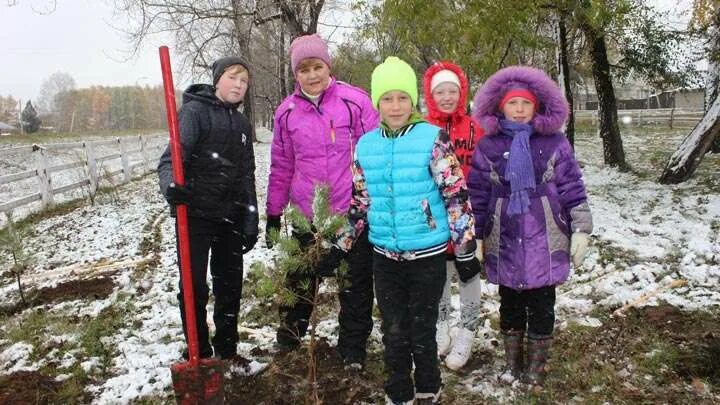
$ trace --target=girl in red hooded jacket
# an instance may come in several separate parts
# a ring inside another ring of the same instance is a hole
[[[444,61],[435,63],[425,71],[423,81],[424,95],[428,110],[426,118],[429,122],[446,130],[449,135],[457,157],[462,165],[463,173],[467,178],[475,145],[483,134],[480,125],[466,113],[466,103],[468,91],[468,81],[462,69],[451,62]],[[480,301],[482,286],[479,274],[469,278],[456,270],[452,244],[448,244],[447,277],[439,307],[439,315],[437,329],[437,339],[438,351],[441,356],[446,355],[445,362],[448,368],[456,370],[464,366],[470,357],[473,338],[480,322]],[[451,310],[450,299],[450,285],[456,271],[459,277],[461,316],[458,332],[452,340],[450,334],[449,315]]]

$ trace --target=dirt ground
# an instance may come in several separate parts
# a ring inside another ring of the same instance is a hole
[[[47,304],[86,298],[94,300],[104,299],[112,293],[114,286],[113,280],[109,277],[100,277],[86,280],[74,280],[51,287],[46,287],[39,290],[31,290],[27,291],[26,296],[27,304],[19,302],[10,307],[4,308],[0,308],[0,313],[7,316],[13,315],[25,309]]]
[[[600,328],[571,327],[558,333],[551,358],[545,391],[520,393],[513,403],[564,403],[576,401],[623,403],[715,403],[717,396],[716,387],[720,386],[720,326],[715,315],[708,313],[687,313],[668,305],[630,310],[627,317],[619,319],[606,318]],[[290,353],[270,353],[256,348],[251,355],[271,364],[257,375],[247,376],[235,374],[225,380],[226,403],[279,405],[307,403],[310,391],[307,381],[307,346]],[[371,352],[363,372],[349,372],[345,370],[335,349],[322,339],[317,344],[318,391],[323,404],[383,403],[383,379],[382,352]],[[40,372],[23,371],[0,377],[0,404],[58,404],[63,383]],[[97,298],[112,291],[112,280],[108,278],[62,284],[38,294],[33,302],[37,304],[84,297]],[[475,396],[452,386],[446,386],[444,397],[445,404],[494,403],[498,401]],[[462,377],[492,361],[493,353],[477,351],[464,371],[456,375]],[[167,397],[150,399],[147,403],[160,403],[173,400]],[[239,358],[234,365],[242,366],[247,363]],[[77,398],[79,403],[86,403],[89,398]]]
[[[37,372],[29,372],[23,371],[5,376],[0,376],[0,404],[48,404],[56,402],[53,400],[57,387],[62,385],[55,381],[53,377],[43,375]]]
[[[271,405],[301,404],[310,398],[310,390],[306,378],[308,367],[307,348],[283,354],[276,354],[268,368],[254,376],[237,376],[226,381],[226,403],[266,404]],[[324,340],[320,340],[317,344],[318,393],[323,404],[353,404],[361,402],[374,403],[376,399],[382,398],[382,373],[376,366],[382,363],[382,358],[371,354],[368,359],[368,367],[362,372],[349,372],[345,370],[337,351]],[[270,354],[257,351],[252,355],[265,356]]]

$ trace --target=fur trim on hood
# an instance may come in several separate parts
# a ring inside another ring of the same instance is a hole
[[[544,135],[552,134],[560,131],[568,116],[569,110],[568,104],[560,88],[546,73],[539,69],[526,66],[511,66],[499,70],[486,81],[476,94],[474,100],[472,115],[481,125],[488,135],[497,133],[499,126],[499,119],[504,117],[499,107],[499,103],[507,91],[514,88],[524,88],[530,90],[536,97],[539,103],[531,123],[535,131]]]
[[[425,72],[423,78],[423,90],[425,102],[428,108],[428,119],[432,122],[446,122],[451,115],[454,122],[466,115],[468,88],[468,80],[463,70],[457,65],[448,61],[440,61],[432,64]],[[457,75],[460,81],[460,96],[456,110],[450,114],[441,112],[438,108],[432,96],[431,87],[432,76],[444,69],[450,70]]]

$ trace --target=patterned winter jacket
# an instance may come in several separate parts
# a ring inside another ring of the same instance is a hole
[[[280,215],[288,203],[296,205],[307,218],[312,219],[312,203],[315,185],[324,184],[330,186],[330,203],[334,213],[347,213],[352,193],[352,180],[351,169],[353,152],[358,141],[362,135],[378,126],[379,119],[378,112],[374,109],[367,93],[359,88],[331,79],[331,84],[321,95],[317,106],[302,94],[299,87],[281,103],[275,112],[270,172],[267,193],[267,215]]]
[[[486,134],[476,147],[468,182],[476,225],[477,238],[484,240],[485,264],[489,281],[518,290],[533,289],[562,283],[568,278],[570,264],[569,249],[571,232],[592,232],[592,221],[581,172],[568,141],[560,131],[568,112],[568,106],[558,87],[541,70],[525,67],[510,67],[500,71],[487,80],[476,96],[473,114],[484,127]],[[510,185],[504,176],[513,137],[499,130],[499,120],[502,116],[497,106],[507,90],[519,85],[529,88],[536,96],[540,105],[531,124],[534,131],[530,138],[530,148],[536,180],[536,190],[529,193],[530,201],[529,213],[511,216],[506,213],[510,194]]]
[[[423,88],[425,100],[428,110],[426,118],[428,122],[444,129],[449,135],[450,139],[453,144],[454,152],[462,166],[463,172],[466,178],[469,173],[473,151],[475,146],[484,133],[480,125],[471,117],[467,115],[466,110],[467,106],[468,82],[466,75],[460,67],[450,62],[444,61],[434,63],[425,71],[423,79]],[[460,81],[460,95],[457,108],[453,113],[447,113],[440,111],[432,96],[431,87],[432,77],[441,70],[449,70],[456,74]]]
[[[420,115],[415,115],[408,125],[396,131],[392,131],[383,125],[363,137],[358,145],[354,167],[354,187],[348,225],[340,231],[337,246],[347,252],[368,223],[369,238],[376,252],[394,260],[411,260],[444,253],[448,238],[453,243],[460,261],[472,259],[476,248],[473,217],[468,199],[467,187],[458,161],[454,154],[447,134],[442,130],[423,121]]]
[[[426,118],[428,122],[442,128],[448,133],[453,146],[454,152],[460,162],[466,181],[470,170],[472,156],[475,146],[484,133],[480,125],[466,113],[468,89],[468,80],[464,72],[459,66],[447,61],[433,63],[425,72],[423,79],[423,86],[424,96],[428,111]],[[451,113],[447,113],[440,111],[432,96],[431,83],[433,76],[440,71],[447,69],[456,74],[460,81],[460,91],[457,109]],[[448,243],[448,254],[453,255],[453,243]]]

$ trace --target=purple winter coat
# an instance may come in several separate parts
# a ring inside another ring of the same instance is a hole
[[[274,133],[271,151],[271,161],[267,195],[267,215],[280,215],[288,203],[295,204],[308,219],[312,219],[312,204],[315,184],[327,184],[330,188],[330,203],[334,213],[346,213],[349,206],[353,186],[351,172],[352,159],[356,144],[360,137],[378,126],[379,116],[366,92],[359,88],[331,79],[331,83],[321,96],[317,107],[302,94],[299,87],[277,107],[274,118]]]
[[[526,67],[509,67],[499,71],[489,78],[475,96],[473,115],[485,129],[486,134],[479,142],[474,152],[468,181],[475,220],[477,237],[484,239],[485,264],[489,282],[520,290],[525,290],[560,284],[568,278],[570,263],[569,250],[571,232],[592,232],[592,222],[581,172],[568,141],[560,131],[568,113],[568,107],[564,97],[555,83],[542,70]],[[512,216],[506,214],[510,193],[510,185],[504,176],[513,137],[499,131],[499,119],[503,116],[497,106],[507,90],[519,87],[528,88],[537,97],[539,106],[531,124],[534,130],[530,138],[530,146],[536,180],[536,190],[529,193],[530,205],[528,213]]]

